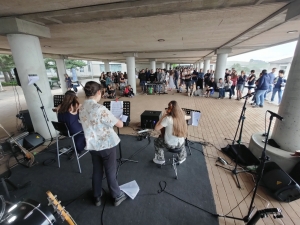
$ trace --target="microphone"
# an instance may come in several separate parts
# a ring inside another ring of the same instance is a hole
[[[266,111],[268,112],[273,116],[280,120],[281,121],[285,120],[284,119],[283,117],[269,110]]]
[[[35,82],[34,85],[37,89],[38,91],[42,93],[42,92],[38,86],[37,86]]]

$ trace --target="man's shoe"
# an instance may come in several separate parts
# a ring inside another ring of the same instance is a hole
[[[263,105],[259,105],[259,107],[263,108]]]
[[[253,105],[253,108],[258,108],[260,106],[256,105]]]
[[[115,198],[114,205],[115,206],[119,206],[126,198],[127,200],[127,196],[122,190],[121,193],[119,197]]]
[[[165,160],[161,160],[156,157],[154,159],[153,157],[153,162],[156,164],[161,165],[165,163]]]
[[[95,204],[96,206],[100,206],[101,204],[101,197],[95,197]]]

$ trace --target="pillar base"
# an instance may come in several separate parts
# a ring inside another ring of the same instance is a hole
[[[266,155],[270,157],[270,161],[276,162],[285,172],[289,173],[293,168],[300,160],[300,157],[295,157],[291,156],[291,152],[288,152],[284,150],[267,145],[266,148]],[[264,133],[256,133],[251,136],[249,147],[249,150],[259,159],[264,148],[264,142],[261,141],[265,138],[261,135]]]

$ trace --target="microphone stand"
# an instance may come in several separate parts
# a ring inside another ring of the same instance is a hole
[[[42,111],[43,115],[44,118],[49,132],[51,139],[51,140],[47,146],[46,148],[48,148],[53,141],[54,140],[49,127],[48,122],[49,120],[47,114],[45,110],[45,108],[43,104],[42,100],[40,96],[40,93],[38,92],[41,92],[38,86],[34,83],[34,85],[36,88],[36,90],[37,92],[42,106],[40,107]]]
[[[260,165],[261,169],[258,174],[251,201],[248,212],[246,216],[242,218],[234,217],[226,215],[222,216],[220,215],[218,216],[222,217],[239,220],[243,221],[248,225],[255,225],[256,223],[259,219],[264,217],[269,214],[275,214],[274,218],[282,218],[281,211],[280,209],[276,208],[269,208],[262,210],[258,210],[254,216],[250,219],[252,212],[254,208],[253,206],[258,187],[263,175],[263,173],[265,166],[265,162],[269,160],[269,158],[266,154],[266,149],[267,141],[265,141],[264,146],[260,159]],[[266,135],[265,140],[268,140],[268,137],[270,132],[271,124],[274,116],[275,115],[271,114],[270,119],[268,130]]]
[[[128,159],[126,159],[122,157],[122,154],[121,141],[119,143],[119,158],[117,159],[118,165],[116,175],[117,177],[120,168],[123,164],[129,161],[130,162],[138,163],[139,162],[134,160]],[[119,137],[120,135],[119,128],[117,126],[117,131]]]
[[[232,149],[233,147],[235,142],[239,143],[238,144],[238,148],[240,149],[240,146],[242,137],[242,133],[244,124],[246,108],[246,104],[249,97],[251,97],[252,94],[248,94],[243,97],[245,100],[241,113],[238,123],[238,124],[234,138],[232,141]],[[231,171],[235,178],[237,187],[240,188],[241,188],[239,180],[237,175],[240,173],[248,172],[250,170],[245,170],[239,171],[237,170],[238,162],[238,152],[236,153],[235,162],[235,166],[233,170],[227,168],[218,164],[214,164],[217,166],[229,171]],[[239,139],[236,141],[236,139],[239,128],[240,128]],[[240,125],[241,123],[241,127]],[[226,138],[225,139],[226,141]]]

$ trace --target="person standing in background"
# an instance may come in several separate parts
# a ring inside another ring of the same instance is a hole
[[[280,105],[282,97],[282,93],[286,83],[286,79],[283,78],[284,76],[285,71],[283,70],[279,70],[279,75],[274,79],[273,83],[274,87],[272,93],[271,102],[274,102],[274,98],[277,91],[278,93],[278,105]]]
[[[276,72],[276,68],[273,68],[271,72],[269,73],[268,74],[270,81],[268,90],[266,91],[264,97],[266,101],[267,99],[267,94],[273,91],[274,80],[276,76],[275,74]]]

